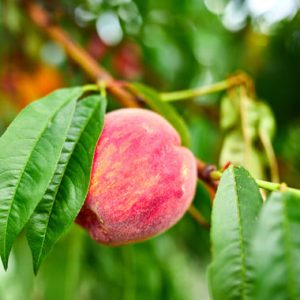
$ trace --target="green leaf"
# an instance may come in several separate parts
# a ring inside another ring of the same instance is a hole
[[[54,92],[38,101],[32,103],[23,110],[12,123],[0,139],[0,253],[4,267],[7,268],[8,259],[11,248],[15,239],[28,221],[36,206],[43,196],[54,173],[72,118],[77,100],[83,92],[82,88],[76,87],[77,88],[62,89]]]
[[[259,132],[260,132],[268,136],[271,141],[273,137],[274,137],[276,129],[276,123],[274,115],[270,107],[267,103],[260,101],[262,102],[258,102],[259,106],[259,110],[260,116],[258,128]]]
[[[222,130],[226,131],[240,126],[239,104],[239,99],[236,97],[230,97],[226,96],[222,98],[220,105],[220,126]]]
[[[254,273],[254,292],[253,299],[260,300],[270,299],[279,300],[287,299],[292,300],[300,299],[300,233],[300,198],[293,194],[276,192],[272,194],[263,208],[258,222],[258,226],[253,239],[252,257]]]
[[[223,144],[220,155],[219,162],[220,165],[224,165],[230,161],[233,164],[237,165],[241,165],[248,169],[252,176],[256,178],[260,178],[260,179],[264,178],[264,168],[262,156],[259,150],[255,148],[252,144],[247,148],[243,138],[242,130],[238,129],[234,129],[227,134],[224,139]]]
[[[213,207],[212,218],[211,236],[213,261],[209,269],[209,280],[211,292],[214,300],[250,299],[249,294],[251,287],[251,275],[249,269],[250,262],[249,261],[250,241],[256,225],[256,221],[262,204],[262,199],[257,185],[254,180],[244,168],[231,166],[224,172],[219,185]]]
[[[182,145],[186,146],[190,146],[190,137],[189,132],[184,120],[177,112],[174,107],[167,103],[162,101],[158,93],[154,90],[142,84],[138,83],[134,83],[129,85],[130,88],[136,92],[139,96],[145,100],[149,107],[156,111],[172,124],[179,134],[181,138]]]
[[[90,175],[94,152],[96,144],[103,127],[106,104],[106,99],[98,96],[91,96],[77,103],[76,109],[55,173],[42,200],[37,207],[29,223],[27,233],[27,237],[33,256],[34,271],[37,272],[41,263],[57,241],[66,231],[72,224],[83,204],[87,193],[90,179]]]

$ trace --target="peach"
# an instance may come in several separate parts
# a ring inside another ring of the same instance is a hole
[[[88,230],[92,238],[98,242],[109,245],[119,245],[144,240],[163,232],[176,223],[183,215],[191,204],[195,191],[197,177],[195,158],[189,150],[180,146],[180,137],[174,128],[163,118],[159,115],[146,109],[120,109],[107,114],[105,118],[104,130],[97,144],[92,167],[91,180],[87,197],[83,207],[77,218],[76,222]]]

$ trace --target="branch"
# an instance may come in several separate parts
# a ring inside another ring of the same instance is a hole
[[[69,34],[60,27],[52,22],[47,12],[39,6],[33,3],[28,2],[25,7],[32,21],[52,39],[62,46],[69,57],[82,68],[91,79],[97,82],[103,80],[107,82],[107,88],[110,93],[118,99],[121,104],[127,107],[138,107],[140,106],[135,99],[135,97],[115,83],[113,78],[110,73],[98,64],[86,51],[73,41]]]

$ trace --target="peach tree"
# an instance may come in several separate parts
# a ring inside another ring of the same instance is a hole
[[[300,191],[277,181],[278,173],[271,141],[275,125],[271,110],[266,104],[255,99],[245,79],[231,79],[204,89],[161,94],[141,84],[123,83],[123,87],[144,109],[123,109],[105,114],[107,102],[106,91],[110,92],[112,82],[101,81],[97,84],[60,89],[34,102],[21,111],[0,139],[0,253],[3,264],[7,269],[11,248],[18,235],[25,229],[32,255],[35,274],[54,246],[75,221],[87,229],[94,240],[104,244],[117,245],[145,240],[163,232],[176,223],[188,209],[195,215],[195,209],[189,208],[195,193],[198,169],[198,179],[203,181],[213,196],[211,222],[196,211],[201,224],[210,228],[212,261],[208,269],[209,286],[212,299],[298,299],[300,295],[299,269],[300,245],[299,235],[300,221]],[[227,88],[228,92],[221,102],[221,125],[224,135],[219,168],[212,167],[195,158],[189,150],[189,132],[182,117],[169,102]],[[268,164],[270,175],[275,182],[261,180],[265,175],[262,167],[263,163]],[[265,153],[265,162],[258,161],[258,151]],[[241,136],[245,139],[239,144],[235,136]]]

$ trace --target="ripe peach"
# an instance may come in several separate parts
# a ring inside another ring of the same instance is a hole
[[[191,152],[187,149],[180,146],[180,137],[173,127],[163,118],[159,115],[146,109],[120,109],[106,115],[104,129],[96,148],[92,169],[90,186],[85,203],[76,221],[88,230],[92,238],[101,243],[111,245],[119,245],[137,241],[141,241],[165,231],[177,222],[187,210],[192,201],[195,192],[196,180],[196,162]]]

